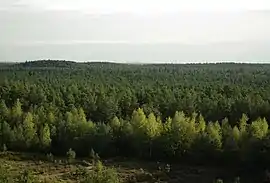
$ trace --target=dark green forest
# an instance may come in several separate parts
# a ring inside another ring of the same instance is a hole
[[[12,64],[0,64],[0,146],[13,151],[53,153],[64,156],[69,149],[74,150],[78,156],[88,156],[93,150],[103,157],[114,157],[118,156],[145,159],[174,161],[194,163],[254,165],[264,167],[270,163],[270,141],[268,120],[270,122],[270,65],[264,64],[241,64],[229,63],[207,64],[144,64],[89,63],[82,63],[46,60]]]

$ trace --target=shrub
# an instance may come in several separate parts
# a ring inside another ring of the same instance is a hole
[[[119,178],[117,173],[115,169],[111,168],[108,168],[102,165],[101,161],[97,161],[94,166],[94,167],[93,171],[89,172],[83,180],[81,180],[81,183],[120,183],[121,181]]]
[[[48,161],[53,162],[54,162],[54,157],[52,153],[50,153],[46,155]]]
[[[3,144],[2,149],[3,152],[6,152],[7,151],[7,147],[6,144]]]
[[[18,181],[20,183],[33,183],[37,182],[32,174],[33,173],[27,170],[26,170],[19,176]]]
[[[218,179],[213,183],[223,183],[223,180],[222,179]]]
[[[97,152],[96,154],[95,151],[92,149],[91,148],[90,154],[91,155],[89,155],[91,160],[94,162],[96,162],[100,160],[100,158]]]
[[[72,163],[76,157],[76,152],[74,151],[70,148],[68,152],[66,153],[67,157],[68,163]]]
[[[10,183],[11,181],[7,171],[6,168],[1,165],[0,166],[0,183]]]

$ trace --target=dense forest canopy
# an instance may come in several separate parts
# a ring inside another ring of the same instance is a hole
[[[269,153],[268,121],[270,121],[270,65],[264,64],[241,64],[229,63],[207,64],[147,64],[143,65],[106,63],[78,63],[74,62],[46,60],[13,64],[0,64],[0,135],[1,145],[13,150],[34,151],[49,151],[61,154],[72,148],[80,155],[86,155],[93,149],[103,156],[136,156],[142,158],[176,158],[202,161],[206,157],[216,158],[218,160],[246,162],[254,161],[262,163],[268,160],[267,153]]]

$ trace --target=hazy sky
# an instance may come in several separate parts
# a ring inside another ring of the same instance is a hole
[[[238,61],[270,61],[270,53],[267,49],[270,45],[270,0],[191,0],[187,1],[181,0],[94,0],[0,0],[0,61],[21,61],[39,59],[96,60],[135,61],[209,61],[221,60]]]
[[[1,5],[2,9],[21,9],[25,8],[39,11],[40,10],[80,10],[90,11],[96,13],[107,13],[124,12],[143,13],[156,12],[154,13],[167,12],[190,11],[216,11],[223,10],[227,11],[236,10],[268,10],[270,6],[270,2],[267,0],[203,0],[205,1],[197,0],[157,0],[153,1],[149,0],[108,0],[1,0]]]

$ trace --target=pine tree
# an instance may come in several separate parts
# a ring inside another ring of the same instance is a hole
[[[213,122],[209,122],[206,129],[207,134],[209,142],[214,149],[216,150],[220,150],[222,146],[222,141],[221,128],[218,122],[212,123]]]
[[[239,122],[239,129],[241,133],[242,134],[246,132],[247,124],[247,122],[249,119],[246,114],[242,114],[242,116]]]
[[[51,141],[50,133],[50,129],[48,124],[44,124],[44,126],[42,128],[40,136],[40,144],[41,144],[43,149],[45,149],[49,147],[50,147]]]
[[[200,114],[198,118],[198,121],[196,125],[196,129],[197,133],[203,133],[205,131],[206,127],[206,123],[202,115]]]
[[[139,108],[139,109],[133,112],[132,115],[131,119],[131,123],[133,126],[136,131],[137,129],[137,132],[140,132],[141,128],[143,128],[145,124],[147,121],[146,117],[144,113],[143,109]]]
[[[189,118],[184,116],[186,115],[182,112],[176,112],[174,117],[172,120],[172,124],[171,135],[170,133],[168,137],[169,137],[168,142],[171,143],[171,151],[175,153],[177,152],[181,153],[178,155],[181,155],[189,151],[196,138],[196,127],[194,118]]]
[[[121,125],[121,123],[119,119],[117,119],[119,118],[115,116],[110,122],[109,124],[110,126],[113,130],[114,131],[118,131],[120,129]]]
[[[151,139],[155,138],[157,136],[161,133],[161,129],[162,125],[159,120],[158,122],[154,114],[152,113],[151,112],[148,116],[147,121],[144,125],[144,129],[145,131],[147,136]]]
[[[240,139],[240,132],[237,126],[235,126],[232,131],[232,135],[234,140],[238,143]]]
[[[87,121],[86,116],[84,112],[83,108],[79,108],[78,113],[78,118],[79,122],[84,123],[88,122]]]
[[[53,113],[51,112],[50,111],[47,115],[47,123],[51,125],[53,125],[54,124],[56,119]]]
[[[167,134],[171,132],[172,128],[172,118],[168,117],[165,122],[163,126],[164,132],[164,133],[168,133]]]
[[[8,123],[4,121],[1,125],[1,134],[2,144],[1,142],[2,146],[4,144],[8,145],[13,142],[15,137],[14,138],[14,133],[11,128],[9,124]]]
[[[1,100],[0,105],[0,120],[2,118],[3,119],[7,119],[7,118],[9,115],[9,110],[7,106],[6,105],[4,100]]]
[[[18,124],[21,120],[22,114],[23,116],[22,105],[19,99],[18,98],[14,106],[12,107],[11,112],[11,118],[12,118],[14,123]]]
[[[267,135],[268,131],[268,124],[265,118],[262,119],[260,118],[258,119],[257,120],[252,122],[250,126],[250,132],[251,136],[257,138],[257,139],[261,139],[265,137]]]
[[[248,131],[247,133],[249,125],[247,123],[249,119],[246,114],[242,114],[242,116],[239,122],[240,139],[241,142],[239,143],[244,143],[247,139]]]
[[[231,137],[232,131],[233,130],[230,124],[229,123],[228,118],[226,118],[222,120],[222,124],[221,126],[223,138],[224,141],[226,141],[226,139]]]
[[[143,128],[147,137],[147,140],[150,147],[149,148],[149,156],[152,157],[152,145],[153,141],[156,137],[160,135],[162,127],[161,121],[157,119],[156,118],[154,114],[152,113],[151,112],[148,116],[147,121],[147,123],[145,123],[145,127]]]
[[[15,126],[13,130],[14,132],[14,142],[12,143],[12,147],[19,148],[20,150],[23,149],[25,150],[27,147],[25,141],[24,133],[24,129],[23,129],[22,125],[17,125],[19,126]]]
[[[224,142],[224,149],[230,151],[234,151],[239,150],[239,144],[240,136],[240,132],[237,126],[235,126],[230,132],[226,132],[228,133]]]
[[[25,142],[27,147],[31,146],[31,144],[36,136],[37,135],[36,132],[35,125],[33,121],[33,116],[29,111],[26,115],[26,117],[24,119],[22,127],[23,128],[23,132],[24,142]]]

